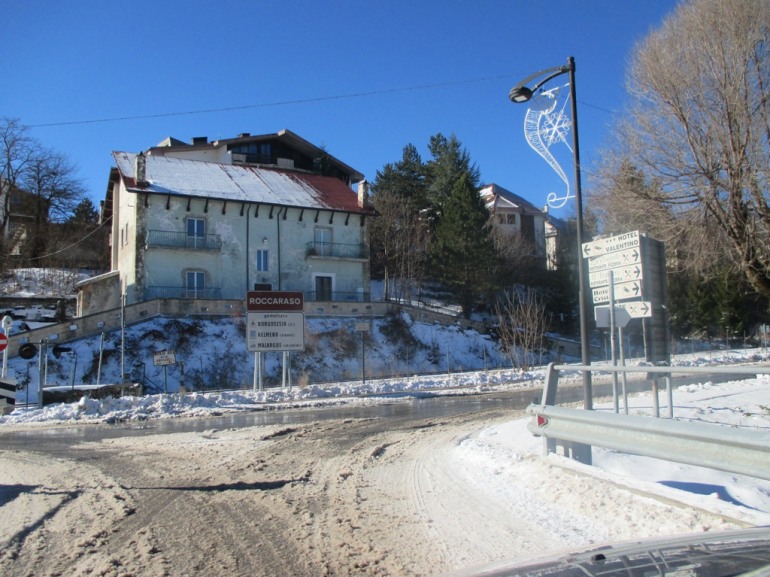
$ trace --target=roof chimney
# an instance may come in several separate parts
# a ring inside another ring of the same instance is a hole
[[[193,137],[191,140],[191,144],[194,145],[204,145],[208,143],[208,138],[205,136],[201,136],[199,137]]]
[[[143,151],[136,155],[135,162],[135,179],[137,187],[146,187],[148,184],[146,177],[146,157]]]
[[[358,183],[358,204],[359,208],[370,208],[369,196],[368,189],[368,182],[365,180],[363,180]]]
[[[238,134],[238,138],[246,138],[252,136],[249,134],[251,133],[246,132]]]

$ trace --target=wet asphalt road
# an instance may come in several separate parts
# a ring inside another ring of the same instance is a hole
[[[540,403],[543,388],[537,387],[507,391],[454,396],[436,396],[429,393],[389,395],[380,403],[369,405],[354,404],[319,408],[274,409],[267,406],[248,412],[242,412],[213,417],[195,418],[169,418],[111,424],[90,424],[39,428],[31,427],[27,430],[4,432],[0,426],[0,447],[7,450],[29,450],[55,454],[75,444],[119,437],[196,432],[268,425],[295,425],[332,419],[375,419],[381,421],[383,429],[395,428],[409,422],[415,421],[447,418],[464,413],[485,412],[503,417],[506,411],[521,411],[533,403]],[[582,384],[573,383],[559,388],[557,404],[579,403],[583,398]],[[610,383],[595,379],[593,385],[594,400],[611,396]],[[627,386],[628,393],[650,389],[649,381],[630,381]],[[684,383],[686,379],[674,379],[673,387]],[[718,375],[708,381],[726,380]],[[706,380],[702,374],[696,381]],[[663,391],[660,402],[665,403]]]

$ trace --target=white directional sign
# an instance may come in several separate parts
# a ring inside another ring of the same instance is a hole
[[[611,271],[614,278],[614,283],[627,282],[642,279],[642,269],[641,265],[633,265],[626,267],[620,267],[607,270],[602,270],[589,273],[590,284],[591,288],[608,285],[610,272]]]
[[[627,233],[606,238],[595,240],[587,243],[583,243],[582,248],[583,256],[586,258],[595,257],[625,250],[640,247],[640,235],[639,231],[633,231]]]
[[[633,248],[588,259],[588,271],[593,272],[600,271],[638,264],[641,260],[641,252],[639,248]]]
[[[622,282],[614,284],[614,299],[618,301],[641,297],[641,281],[633,281],[631,282]],[[592,289],[593,299],[593,303],[604,303],[610,301],[610,292],[609,285]]]
[[[172,365],[176,363],[175,352],[166,350],[162,350],[154,353],[153,356],[153,362],[155,366],[159,366]]]
[[[247,312],[247,350],[251,352],[304,350],[304,312]]]
[[[648,318],[652,316],[652,307],[650,301],[632,301],[630,302],[621,302],[615,304],[616,321],[617,326],[625,326],[625,324],[621,325],[618,321],[619,318],[627,317],[629,320],[635,318]],[[604,327],[609,326],[609,305],[601,305],[594,307],[595,319],[599,325]]]
[[[652,317],[652,307],[650,301],[638,301],[634,302],[619,303],[615,306],[621,306],[626,309],[626,310],[632,318],[647,318]]]

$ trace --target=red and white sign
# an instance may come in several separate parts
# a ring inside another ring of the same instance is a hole
[[[247,307],[247,311],[304,311],[304,293],[300,291],[249,291],[247,295],[246,303]]]
[[[8,338],[5,334],[1,333],[0,334],[0,351],[4,351],[7,348],[8,344]]]
[[[300,291],[249,291],[247,295],[247,350],[251,352],[272,351],[289,351],[304,350],[304,293]]]

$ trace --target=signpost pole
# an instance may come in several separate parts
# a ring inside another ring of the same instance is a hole
[[[45,365],[47,365],[47,342],[41,342],[40,350],[41,358],[39,364],[38,394],[37,402],[38,408],[43,408],[43,392],[45,376]]]
[[[12,325],[12,319],[9,315],[5,315],[2,320],[2,326],[4,333],[5,338],[4,342],[3,355],[2,378],[6,378],[7,374],[8,358],[8,339]]]
[[[616,330],[614,288],[614,275],[612,270],[608,271],[609,283],[609,300],[610,334],[611,356],[611,364],[614,370],[617,364],[616,359],[617,355]],[[614,409],[615,413],[619,413],[618,386],[617,371],[612,371],[613,401]]]
[[[288,352],[283,350],[282,359],[282,388],[287,388],[287,356]]]
[[[258,370],[258,353],[254,351],[254,365],[252,383],[252,387],[254,392],[256,392],[258,383],[257,384],[258,376],[257,378]]]
[[[625,414],[628,414],[628,407],[627,384],[626,372],[624,371],[621,375],[621,380],[623,399],[624,406],[624,410]],[[623,339],[623,327],[619,325],[618,329],[620,345],[620,366],[624,367],[625,365],[624,344]]]

